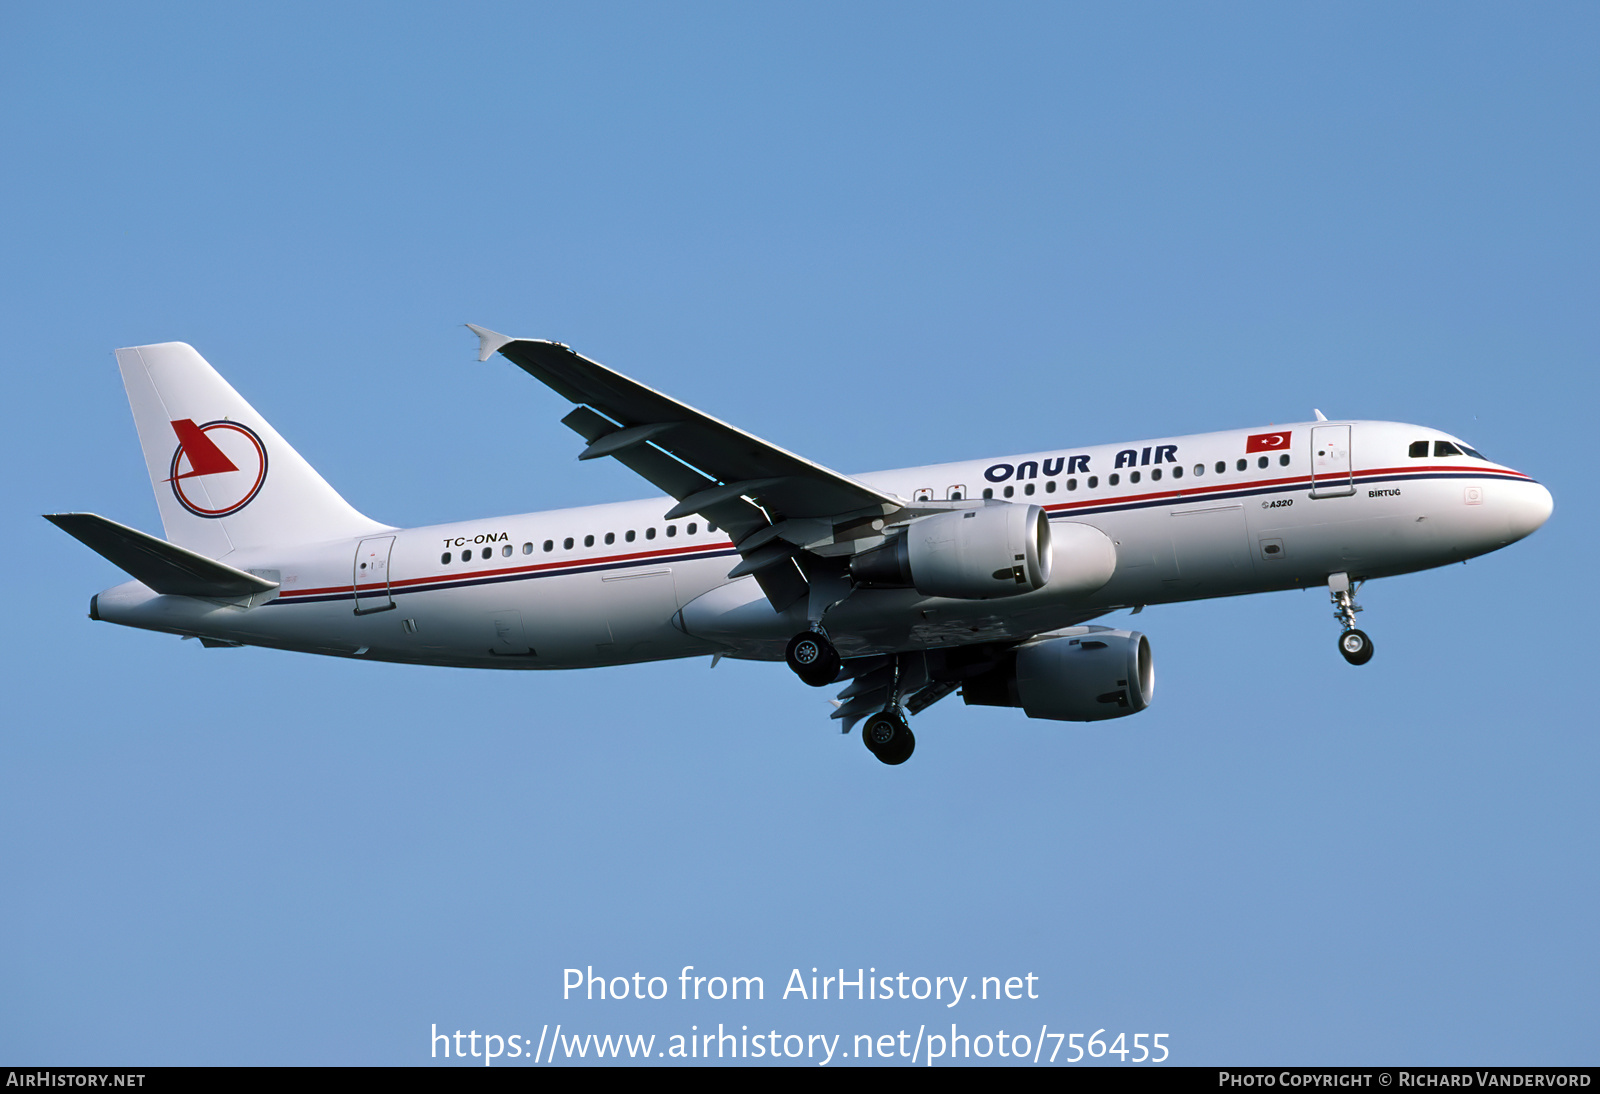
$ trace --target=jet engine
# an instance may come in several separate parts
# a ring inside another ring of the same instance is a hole
[[[1047,516],[1039,506],[1001,504],[935,514],[912,522],[890,542],[854,556],[850,562],[851,578],[860,586],[915,589],[924,595],[966,599],[984,599],[1013,596],[1040,589],[1049,581],[1051,568],[1051,530]]]
[[[1087,626],[1065,634],[1032,640],[1006,655],[995,667],[964,682],[963,699],[969,705],[1021,707],[1029,717],[1069,721],[1095,721],[1135,714],[1148,707],[1154,690],[1153,663],[1149,642],[1142,633]]]

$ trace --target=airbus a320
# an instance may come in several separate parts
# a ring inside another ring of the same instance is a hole
[[[966,703],[1017,708],[1033,718],[1086,723],[1136,714],[1150,705],[1155,685],[1150,641],[1141,633],[1090,622],[1123,608],[1297,588],[1326,588],[1340,626],[1337,651],[1354,666],[1373,657],[1373,641],[1356,624],[1356,591],[1364,581],[1451,564],[1504,547],[1540,528],[1553,511],[1548,490],[1439,429],[1391,422],[1325,420],[1006,456],[853,476],[837,473],[696,410],[551,341],[511,338],[473,325],[483,362],[496,352],[577,406],[561,420],[584,440],[578,459],[616,459],[669,497],[401,529],[358,513],[187,343],[164,343],[116,351],[166,535],[165,540],[88,512],[46,517],[134,578],[91,598],[90,618],[197,639],[207,647],[250,645],[371,660],[493,669],[568,669],[707,655],[785,662],[806,685],[841,685],[832,716],[847,734],[860,722],[865,747],[884,764],[903,764],[916,746],[909,718],[957,691]]]

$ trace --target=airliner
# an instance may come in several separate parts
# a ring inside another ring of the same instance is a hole
[[[89,618],[196,639],[205,647],[257,646],[377,661],[495,669],[568,669],[701,656],[784,662],[808,686],[840,685],[831,715],[885,765],[903,764],[916,746],[909,718],[956,692],[968,704],[1019,708],[1030,718],[1084,723],[1133,715],[1151,704],[1155,682],[1150,642],[1143,633],[1090,622],[1125,608],[1288,589],[1325,588],[1340,626],[1337,650],[1353,666],[1371,660],[1374,642],[1356,624],[1356,592],[1365,581],[1451,564],[1501,548],[1539,529],[1554,508],[1547,488],[1440,430],[1389,421],[1314,421],[1004,456],[852,476],[830,470],[651,389],[553,341],[511,338],[472,324],[481,361],[500,355],[576,405],[562,420],[584,441],[578,459],[616,459],[667,497],[401,529],[358,513],[187,343],[163,343],[115,351],[166,534],[165,540],[89,512],[46,517],[134,578],[91,598]]]

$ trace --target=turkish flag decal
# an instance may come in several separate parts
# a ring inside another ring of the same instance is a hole
[[[1288,449],[1290,445],[1291,431],[1278,432],[1253,435],[1248,436],[1245,450],[1247,453],[1265,451]]]

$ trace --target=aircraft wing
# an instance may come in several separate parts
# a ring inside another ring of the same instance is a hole
[[[803,572],[795,565],[796,546],[766,529],[792,522],[886,516],[905,507],[905,501],[782,449],[577,354],[565,345],[547,340],[515,339],[468,323],[480,340],[480,362],[496,351],[579,407],[562,420],[589,443],[579,459],[612,456],[679,501],[664,517],[672,520],[695,512],[728,531],[744,557],[730,576],[753,573],[777,611],[799,600],[808,587]]]

